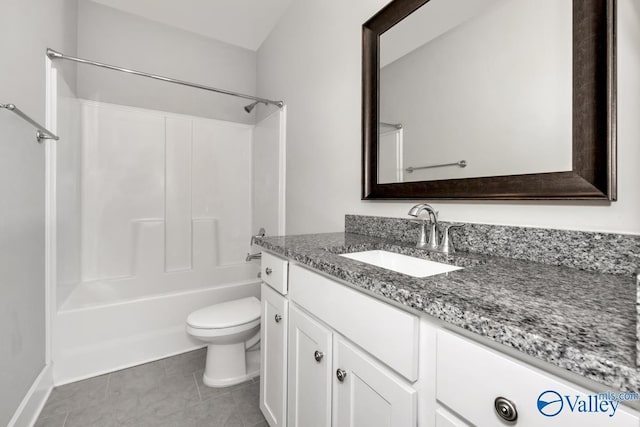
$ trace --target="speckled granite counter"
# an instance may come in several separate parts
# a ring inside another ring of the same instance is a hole
[[[258,240],[258,244],[267,250],[289,258],[367,291],[384,300],[392,300],[415,311],[421,312],[488,338],[612,388],[625,391],[639,391],[640,377],[636,368],[636,286],[631,274],[605,274],[508,258],[458,252],[449,256],[423,251],[403,242],[350,233],[330,233],[280,237],[266,237]],[[412,277],[342,257],[337,254],[374,249],[382,249],[461,266],[466,268],[445,274],[423,278]]]

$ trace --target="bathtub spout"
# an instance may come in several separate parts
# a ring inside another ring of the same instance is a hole
[[[247,253],[247,255],[245,261],[248,262],[249,262],[255,259],[261,259],[261,252],[254,254]]]

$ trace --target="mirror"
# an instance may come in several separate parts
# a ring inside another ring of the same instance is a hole
[[[594,199],[615,200],[615,47],[613,41],[613,2],[608,0],[395,0],[363,25],[363,199]]]

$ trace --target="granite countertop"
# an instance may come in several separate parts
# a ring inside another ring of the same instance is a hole
[[[630,275],[590,272],[576,269],[502,257],[459,252],[452,255],[438,254],[415,248],[406,243],[352,233],[327,233],[257,239],[257,244],[270,251],[289,258],[362,289],[383,300],[391,300],[414,311],[418,311],[493,340],[617,390],[636,391],[640,388],[640,377],[636,368],[636,286]],[[337,254],[374,249],[381,249],[466,267],[461,270],[424,278],[416,278],[339,256]]]

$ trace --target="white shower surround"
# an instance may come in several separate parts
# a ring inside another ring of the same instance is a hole
[[[57,187],[58,221],[58,297],[53,336],[54,382],[60,384],[171,355],[202,346],[184,333],[184,319],[192,310],[222,301],[259,294],[257,275],[258,264],[245,262],[250,236],[262,225],[273,234],[283,231],[284,169],[280,163],[284,147],[284,111],[273,113],[255,126],[82,100],[61,99],[58,105],[68,118],[58,115],[72,137],[57,147],[58,167],[57,181],[67,185]],[[81,116],[79,133],[66,119]]]

